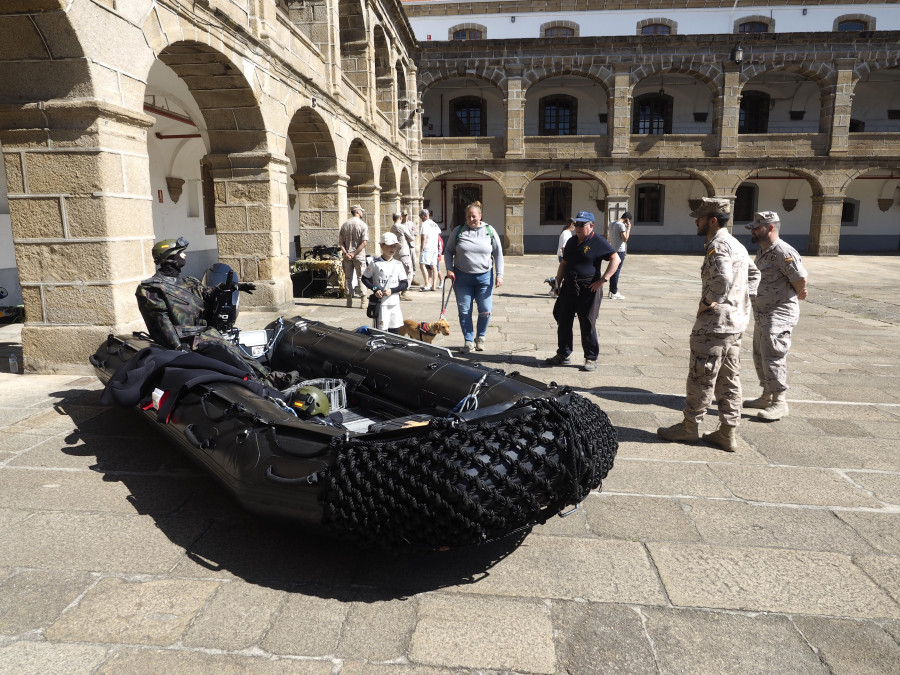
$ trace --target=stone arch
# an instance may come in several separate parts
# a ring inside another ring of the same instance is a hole
[[[660,171],[678,173],[683,173],[693,178],[701,183],[708,193],[704,196],[711,197],[716,196],[716,186],[712,177],[706,172],[700,170],[689,168],[666,168],[661,170],[657,168],[648,169],[631,172],[630,179],[625,185],[624,190],[629,193],[640,182],[655,178],[654,174],[659,174]]]
[[[350,144],[346,160],[347,188],[346,188],[349,205],[358,204],[365,210],[365,219],[369,227],[369,249],[377,252],[376,242],[380,236],[380,186],[375,182],[374,165],[371,152],[364,141],[356,137]]]
[[[351,83],[365,94],[368,90],[369,82],[368,34],[365,7],[365,3],[360,0],[338,0],[338,22],[341,64],[343,73]]]
[[[795,75],[814,84],[818,91],[819,102],[818,111],[818,128],[820,133],[827,132],[831,117],[831,110],[834,104],[833,97],[829,95],[833,90],[836,73],[833,63],[807,61],[805,60],[797,63],[780,65],[753,63],[743,69],[740,79],[740,88],[741,94],[749,85],[771,95],[776,90],[768,91],[763,83],[753,83],[754,79],[772,73],[783,72]]]
[[[471,23],[456,24],[448,29],[448,41],[454,41],[454,34],[458,31],[466,30],[467,31],[472,30],[480,32],[480,39],[487,39],[487,28],[483,24]]]
[[[577,174],[597,181],[603,191],[604,195],[611,193],[611,186],[605,177],[596,172],[586,169],[572,169],[562,171],[562,173],[571,174]],[[526,179],[516,191],[523,195],[529,186],[542,177],[561,173],[560,169],[546,169],[526,174]],[[565,181],[567,176],[560,176],[559,180]]]
[[[382,192],[391,191],[397,191],[398,187],[397,175],[391,157],[385,156],[382,160],[379,173],[379,182]]]
[[[204,117],[211,152],[219,154],[260,151],[266,150],[267,141],[266,127],[259,104],[252,88],[241,71],[222,53],[205,44],[192,41],[183,41],[171,44],[161,51],[158,57],[160,61],[173,70],[186,84]]]
[[[676,100],[673,92],[693,108],[691,112],[694,122],[700,121],[706,126],[691,133],[717,134],[723,112],[724,100],[722,90],[722,70],[717,64],[697,64],[688,62],[681,64],[674,64],[670,67],[643,66],[632,72],[630,93],[633,98],[637,98],[636,90],[652,78],[660,77],[659,84],[661,89],[665,89],[665,75],[687,77],[703,83],[708,91],[709,100],[696,97],[688,98],[687,93],[682,91],[683,87],[671,84],[664,95],[674,96],[670,105],[674,105]],[[632,116],[637,115],[636,108],[632,108]],[[689,117],[685,123],[691,124]],[[628,126],[633,124],[631,119]],[[683,104],[681,110],[684,115]],[[644,95],[652,92],[646,91]]]
[[[472,79],[483,81],[496,87],[503,96],[505,96],[505,71],[498,68],[491,68],[486,64],[479,64],[471,70],[464,68],[451,68],[443,64],[439,67],[423,73],[420,69],[417,85],[420,99],[424,99],[425,93],[439,83],[455,79]]]
[[[288,141],[292,147],[296,161],[296,174],[303,176],[312,176],[318,174],[330,174],[337,171],[337,156],[331,131],[326,121],[318,111],[310,107],[302,107],[293,115],[288,128]]]
[[[391,76],[390,59],[390,49],[387,37],[383,28],[381,25],[376,24],[373,29],[373,38],[374,66],[376,78],[381,78]]]
[[[397,173],[392,160],[389,156],[384,156],[381,162],[379,173],[379,182],[381,190],[380,195],[380,225],[382,233],[388,231],[392,226],[392,214],[399,210],[400,202],[400,193],[398,189]]]
[[[505,217],[506,203],[511,195],[503,183],[503,176],[501,172],[493,173],[478,169],[456,170],[445,170],[434,168],[423,172],[420,178],[421,193],[423,198],[430,201],[430,209],[435,212],[435,221],[441,223],[449,230],[453,223],[452,219],[455,213],[453,194],[454,185],[476,185],[481,186],[484,220],[503,236],[505,229]]]

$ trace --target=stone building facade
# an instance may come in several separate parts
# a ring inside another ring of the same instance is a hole
[[[184,235],[192,244],[188,259],[198,273],[214,258],[233,266],[243,280],[255,281],[258,291],[243,300],[260,308],[283,309],[293,303],[288,261],[296,254],[294,239],[304,246],[334,242],[350,202],[363,204],[375,240],[387,214],[403,206],[417,208],[419,134],[416,115],[416,43],[405,15],[397,0],[117,0],[9,0],[0,4],[0,251],[0,283],[25,304],[27,321],[21,334],[26,371],[87,369],[87,357],[108,333],[125,333],[144,328],[133,295],[138,282],[154,273],[150,251],[155,239]]]
[[[530,3],[500,1],[404,3],[422,47],[417,86],[424,106],[420,182],[426,204],[447,227],[454,225],[464,201],[479,197],[485,206],[485,219],[504,233],[509,253],[553,251],[563,219],[577,210],[599,211],[598,221],[610,221],[628,209],[637,215],[630,250],[688,251],[697,249],[689,205],[705,196],[724,196],[734,202],[736,224],[747,222],[758,208],[780,211],[785,239],[811,254],[834,255],[841,251],[900,250],[900,67],[900,17],[895,3],[832,3],[758,2],[739,6],[731,1],[669,2],[638,0],[595,3],[559,0]]]

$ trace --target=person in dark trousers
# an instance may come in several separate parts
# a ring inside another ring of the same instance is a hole
[[[594,231],[594,214],[582,210],[575,218],[575,234],[566,244],[556,275],[556,292],[558,297],[554,310],[554,317],[558,324],[558,349],[556,355],[545,360],[548,365],[560,365],[568,362],[573,349],[573,319],[578,316],[585,361],[582,370],[589,372],[595,370],[599,351],[599,342],[596,329],[596,323],[603,294],[602,289],[616,271],[620,263],[619,256],[606,239]],[[608,261],[605,271],[601,269],[603,261]]]

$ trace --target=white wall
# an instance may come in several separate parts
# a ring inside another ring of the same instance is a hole
[[[410,17],[410,22],[419,41],[447,41],[449,29],[463,23],[474,23],[486,26],[488,39],[530,38],[541,37],[540,25],[562,19],[578,23],[581,36],[632,36],[637,34],[637,23],[646,19],[663,17],[677,21],[677,34],[733,34],[734,22],[744,17],[765,16],[775,19],[775,32],[832,32],[835,19],[844,15],[861,13],[877,18],[876,30],[900,30],[900,13],[896,4],[882,3],[867,4],[776,8],[741,4],[735,8],[678,8],[637,10],[589,11],[566,13],[532,12],[515,15],[503,14],[473,15],[441,17]],[[414,2],[405,2],[406,6],[419,4]]]

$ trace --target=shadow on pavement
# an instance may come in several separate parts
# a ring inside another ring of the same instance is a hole
[[[596,397],[619,402],[625,402],[640,405],[653,405],[680,411],[684,410],[684,396],[680,395],[663,394],[651,392],[647,390],[626,387],[616,388],[597,387],[593,388],[582,388],[574,387],[575,390],[590,394]]]
[[[67,436],[61,451],[71,456],[96,457],[90,469],[102,474],[105,482],[120,482],[126,487],[135,513],[150,516],[161,532],[186,552],[171,574],[182,577],[233,576],[261,586],[329,598],[367,602],[400,598],[431,590],[477,582],[489,575],[491,568],[517,548],[529,534],[526,529],[482,546],[441,552],[409,553],[363,549],[351,542],[332,539],[299,528],[296,524],[260,518],[244,510],[232,496],[136,411],[99,405],[101,391],[71,390],[52,394],[65,400],[55,408],[72,419],[78,428]]]

